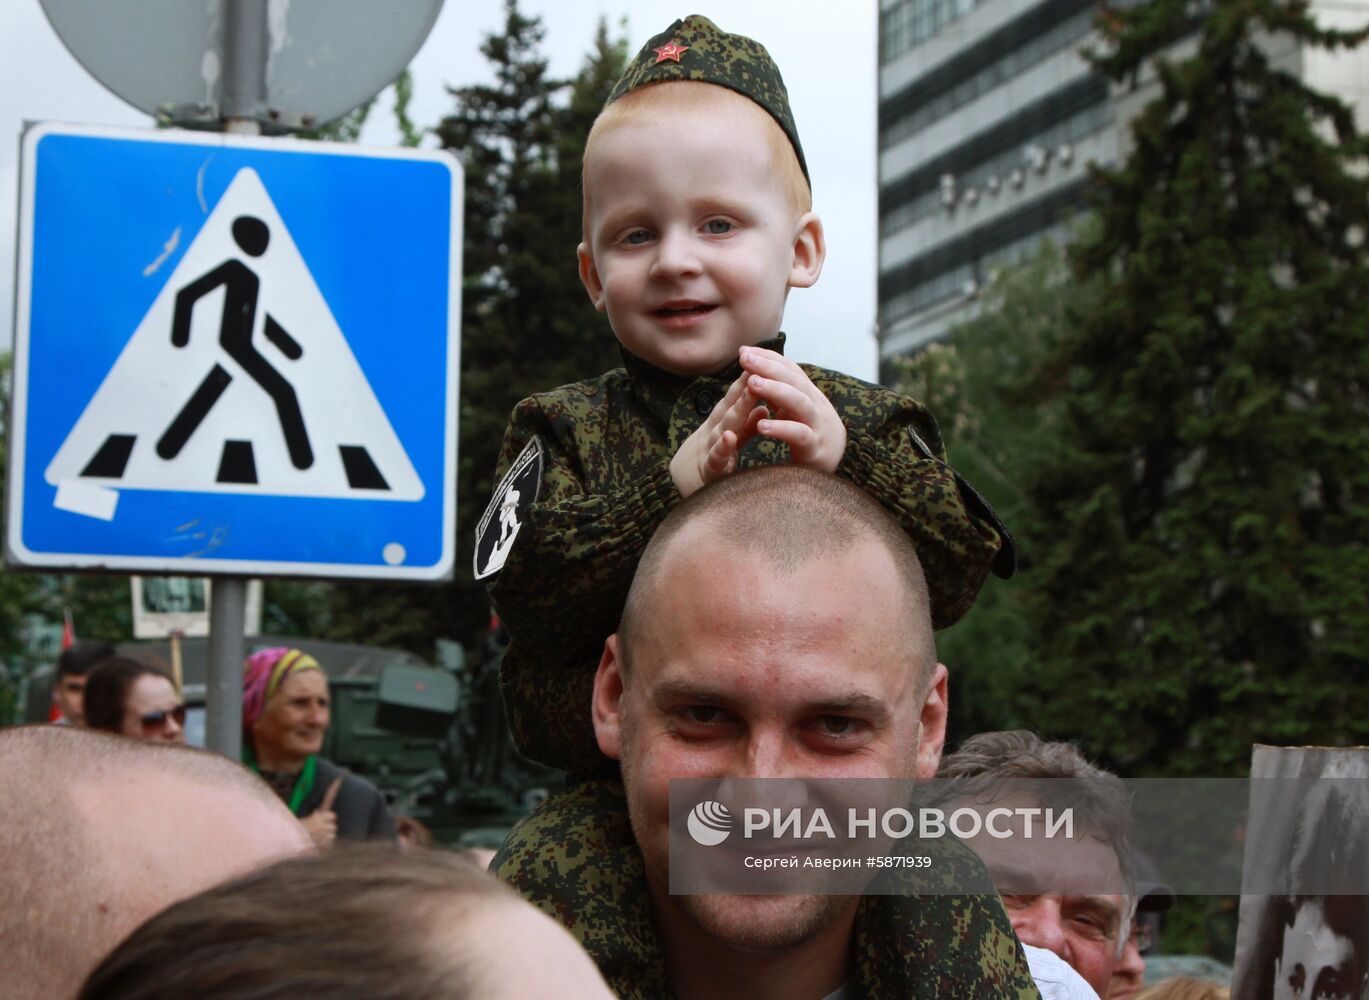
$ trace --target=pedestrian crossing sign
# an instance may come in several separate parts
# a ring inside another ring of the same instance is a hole
[[[182,132],[43,125],[28,130],[23,141],[16,318],[14,396],[5,536],[7,561],[24,567],[121,569],[163,573],[446,579],[454,562],[457,388],[460,310],[461,170],[446,153]]]

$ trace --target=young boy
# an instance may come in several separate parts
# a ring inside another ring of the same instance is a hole
[[[948,467],[935,421],[920,403],[848,376],[785,359],[780,325],[788,291],[816,283],[826,254],[822,225],[813,211],[806,165],[778,69],[761,45],[693,16],[649,41],[617,85],[591,132],[584,158],[584,240],[577,249],[580,274],[594,306],[606,314],[623,349],[624,369],[523,400],[515,409],[501,450],[499,486],[478,528],[475,567],[512,639],[502,664],[504,693],[515,740],[526,755],[572,772],[604,771],[586,710],[604,639],[615,630],[640,551],[670,508],[708,481],[746,466],[792,462],[849,477],[897,515],[916,544],[932,593],[934,625],[945,628],[965,614],[992,566],[1003,577],[1012,573],[1012,541],[987,505]]]
[[[636,564],[655,528],[682,497],[739,468],[793,462],[847,477],[893,512],[914,541],[926,572],[935,627],[951,625],[967,611],[991,568],[1007,577],[1015,564],[1012,540],[990,509],[947,465],[936,423],[921,404],[875,385],[784,358],[780,326],[788,291],[816,283],[826,254],[821,221],[812,211],[807,169],[779,71],[762,46],[693,15],[649,41],[616,86],[591,133],[584,157],[584,240],[577,249],[581,281],[622,345],[624,368],[521,401],[513,413],[498,463],[501,481],[477,529],[475,565],[510,636],[500,678],[514,738],[524,754],[580,776],[614,773],[596,743],[589,712],[594,677],[606,637],[616,630]],[[552,798],[512,833],[495,864],[516,888],[570,926],[622,995],[651,995],[660,972],[631,929],[649,925],[644,889],[628,884],[639,870],[616,782],[588,782]],[[552,874],[567,851],[589,879]]]

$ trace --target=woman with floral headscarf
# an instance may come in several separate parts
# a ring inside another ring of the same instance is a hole
[[[262,776],[301,821],[319,847],[329,847],[336,838],[357,840],[394,838],[394,824],[381,793],[372,783],[340,768],[319,755],[329,722],[329,689],[326,675],[316,660],[300,650],[278,647],[258,651],[248,658],[244,676],[243,761]]]

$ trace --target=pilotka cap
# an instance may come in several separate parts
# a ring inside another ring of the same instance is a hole
[[[677,80],[704,82],[726,87],[757,103],[773,117],[790,140],[805,178],[811,181],[784,84],[778,67],[762,44],[744,36],[723,32],[709,19],[696,14],[674,22],[667,30],[653,37],[645,44],[614,87],[606,103],[611,103],[630,91],[649,84]]]

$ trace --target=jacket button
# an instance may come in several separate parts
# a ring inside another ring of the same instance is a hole
[[[708,391],[702,391],[696,398],[696,410],[700,416],[707,416],[713,408],[716,402],[714,395]]]

